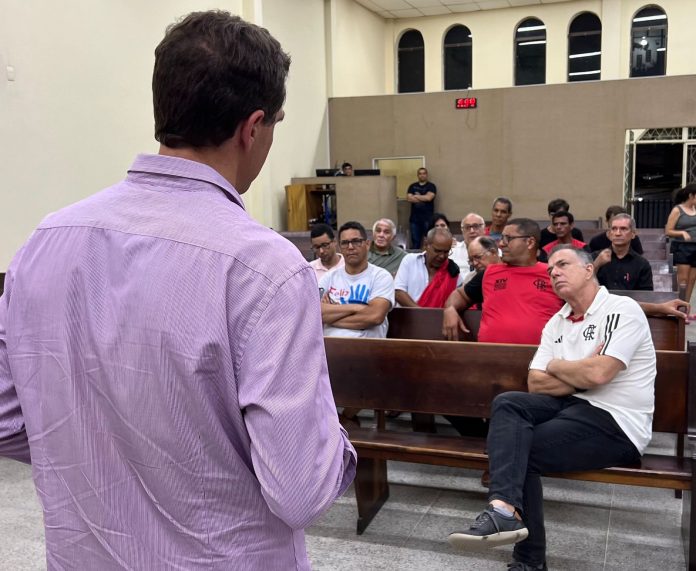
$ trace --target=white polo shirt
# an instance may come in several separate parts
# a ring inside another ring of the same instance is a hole
[[[395,290],[400,290],[405,291],[417,303],[429,282],[428,270],[426,266],[425,252],[420,253],[411,253],[404,256],[394,279],[394,284]],[[457,278],[456,286],[459,287],[462,283],[462,274],[460,273]]]
[[[572,322],[568,317],[572,310],[567,303],[548,322],[543,331],[540,346],[530,364],[530,368],[545,371],[550,359],[578,360],[591,356],[602,343],[601,355],[611,356],[623,362],[626,368],[618,373],[610,383],[573,395],[588,401],[593,405],[609,412],[617,423],[642,455],[652,436],[652,420],[654,409],[654,384],[656,373],[656,357],[648,321],[640,306],[631,298],[611,294],[602,286],[581,321]]]

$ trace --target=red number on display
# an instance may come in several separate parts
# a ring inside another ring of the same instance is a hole
[[[457,109],[462,109],[477,108],[477,98],[459,98],[455,100],[455,105]]]

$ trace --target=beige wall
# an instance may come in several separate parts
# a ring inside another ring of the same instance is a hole
[[[515,214],[543,218],[548,200],[561,196],[568,199],[577,218],[598,218],[608,205],[622,202],[624,142],[626,128],[696,125],[696,76],[623,80],[484,90],[477,91],[479,107],[474,110],[454,110],[454,93],[441,93],[334,99],[330,101],[331,156],[351,156],[364,164],[376,157],[424,155],[431,178],[439,190],[436,208],[454,219],[474,210],[488,217],[492,199],[499,194],[509,196],[515,205]]]
[[[567,33],[571,20],[579,13],[589,11],[599,15],[603,25],[602,54],[602,80],[621,79],[629,77],[629,56],[631,21],[636,11],[651,3],[640,0],[577,0],[570,2],[537,5],[501,10],[488,10],[436,17],[393,20],[388,23],[386,55],[386,69],[387,77],[385,93],[396,93],[396,62],[394,52],[404,30],[417,29],[423,34],[425,47],[425,92],[441,91],[444,85],[442,55],[442,45],[445,33],[455,24],[463,24],[471,30],[473,43],[473,89],[506,87],[514,85],[514,31],[520,22],[529,17],[541,19],[547,27],[547,83],[567,83]],[[693,24],[696,20],[696,2],[681,0],[659,0],[658,4],[666,11],[668,19],[667,75],[696,74],[696,61],[692,50]]]

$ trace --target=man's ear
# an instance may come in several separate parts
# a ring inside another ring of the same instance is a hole
[[[256,110],[240,123],[238,130],[240,137],[240,145],[245,151],[252,147],[257,135],[257,129],[259,128],[265,117],[265,112],[262,110]]]

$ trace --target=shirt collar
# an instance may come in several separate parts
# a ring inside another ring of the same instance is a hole
[[[592,303],[583,316],[591,315],[595,313],[608,298],[610,294],[605,286],[600,286],[598,291]],[[568,319],[572,312],[571,306],[567,303],[560,309],[559,313],[564,319]]]
[[[128,172],[129,177],[139,174],[154,175],[157,179],[162,176],[188,180],[203,184],[188,184],[178,189],[194,191],[206,189],[210,184],[216,187],[231,201],[244,208],[244,204],[241,196],[233,186],[219,173],[211,167],[199,162],[177,157],[151,154],[138,154]]]
[[[377,255],[386,256],[390,256],[394,254],[394,246],[392,245],[389,246],[387,252],[385,253],[380,252],[376,250],[374,243],[374,241],[372,241],[370,247],[370,251]]]

